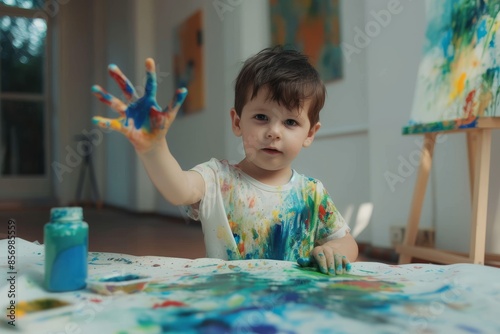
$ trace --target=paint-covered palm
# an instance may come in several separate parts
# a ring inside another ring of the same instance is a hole
[[[105,91],[102,87],[95,85],[92,87],[92,91],[101,102],[105,103],[120,114],[119,118],[112,119],[101,117],[94,117],[92,121],[101,127],[115,130],[125,135],[130,141],[138,152],[146,152],[155,146],[160,140],[164,140],[165,136],[187,94],[187,88],[178,88],[172,101],[163,111],[156,101],[157,84],[154,59],[148,58],[146,61],[146,71],[147,77],[144,97],[137,98],[135,90],[130,82],[117,66],[112,64],[108,68],[109,73],[113,79],[117,82],[127,99],[127,104]]]

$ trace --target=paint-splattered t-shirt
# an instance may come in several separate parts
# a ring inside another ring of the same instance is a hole
[[[308,257],[313,248],[330,240],[343,237],[349,229],[323,185],[320,181],[294,172],[289,182],[282,186],[272,186],[261,183],[224,160],[212,159],[191,169],[201,174],[205,182],[205,196],[198,204],[186,207],[187,214],[193,219],[201,221],[204,234],[204,239],[208,257],[230,260],[255,259],[269,259],[295,261],[299,258]]]

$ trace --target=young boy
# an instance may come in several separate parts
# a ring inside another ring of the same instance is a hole
[[[245,158],[236,165],[214,159],[199,165],[188,171],[183,171],[169,150],[165,136],[187,94],[186,89],[179,89],[174,100],[166,110],[162,111],[156,102],[156,86],[155,67],[152,59],[146,60],[147,82],[144,97],[132,102],[134,92],[131,84],[115,65],[111,65],[109,70],[124,92],[129,102],[128,106],[98,86],[92,87],[96,97],[122,114],[118,119],[94,118],[94,122],[103,127],[117,130],[124,134],[134,146],[152,181],[163,196],[174,205],[184,205],[189,216],[202,222],[207,256],[228,260],[257,259],[270,259],[296,261],[305,266],[315,263],[324,274],[340,274],[350,269],[350,261],[356,260],[358,249],[350,231],[321,182],[299,174],[290,167],[302,148],[310,146],[320,126],[319,115],[325,101],[325,88],[318,75],[305,56],[295,51],[275,47],[263,50],[246,61],[236,80],[235,93],[235,105],[230,112],[233,133],[244,141]]]

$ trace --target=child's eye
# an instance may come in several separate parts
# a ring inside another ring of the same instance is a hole
[[[284,122],[286,126],[297,126],[298,124],[295,120],[291,119],[289,119]]]
[[[263,114],[258,114],[253,117],[257,120],[259,120],[263,121],[268,120],[267,116]]]

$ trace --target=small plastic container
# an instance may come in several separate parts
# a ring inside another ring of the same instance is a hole
[[[88,224],[83,221],[83,212],[81,207],[61,207],[59,208],[52,208],[50,222],[45,225],[44,230],[45,262],[45,287],[48,291],[55,292],[73,291],[85,288],[87,275],[88,233]]]
[[[91,277],[92,278],[87,279],[87,288],[92,291],[104,295],[130,294],[143,291],[151,280],[151,276],[146,276],[131,274],[117,274],[108,275]]]

